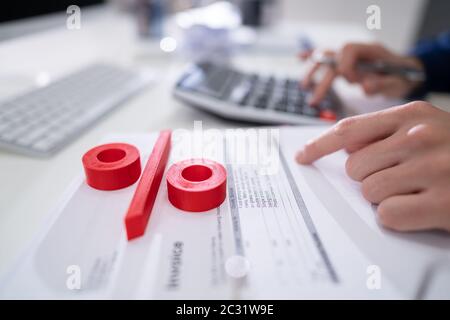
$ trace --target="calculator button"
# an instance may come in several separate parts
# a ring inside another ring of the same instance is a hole
[[[320,111],[320,118],[324,120],[333,121],[335,121],[337,119],[336,115],[333,111],[329,110],[324,110]]]
[[[317,108],[314,107],[309,105],[310,104],[305,104],[301,110],[301,113],[304,115],[312,117],[318,117],[320,112]]]

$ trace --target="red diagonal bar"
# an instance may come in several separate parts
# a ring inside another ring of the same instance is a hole
[[[125,223],[128,241],[141,236],[144,234],[159,188],[165,169],[169,157],[171,142],[171,130],[165,130],[160,132],[160,134],[158,138],[143,172],[127,212],[125,219]]]

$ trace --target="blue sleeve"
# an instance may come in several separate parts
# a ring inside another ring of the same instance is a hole
[[[417,96],[423,95],[431,91],[438,92],[450,92],[450,30],[443,33],[433,39],[424,40],[419,42],[412,52],[412,55],[418,58],[424,65],[426,76],[426,80],[424,84],[414,95]]]

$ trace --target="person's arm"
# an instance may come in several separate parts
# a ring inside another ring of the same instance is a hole
[[[413,49],[411,55],[421,61],[426,75],[426,82],[411,94],[410,98],[419,98],[427,93],[432,91],[439,92],[450,92],[450,31],[440,34],[437,38],[422,41]]]
[[[428,229],[443,229],[450,232],[450,114],[424,102],[419,101],[373,113],[347,118],[339,122],[321,136],[311,141],[297,154],[297,161],[302,164],[309,164],[326,155],[344,148],[351,153],[346,163],[347,174],[353,179],[361,182],[362,194],[369,201],[378,205],[378,214],[380,222],[388,228],[404,231]]]

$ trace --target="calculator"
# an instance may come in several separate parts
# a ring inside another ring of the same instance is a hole
[[[343,117],[343,107],[335,92],[331,89],[324,100],[318,106],[311,106],[308,102],[313,89],[301,88],[299,80],[278,77],[271,75],[262,75],[249,72],[243,72],[231,66],[213,62],[203,61],[189,66],[177,81],[174,90],[174,96],[181,101],[191,106],[227,119],[264,124],[307,124],[311,125],[324,124],[329,124]]]

